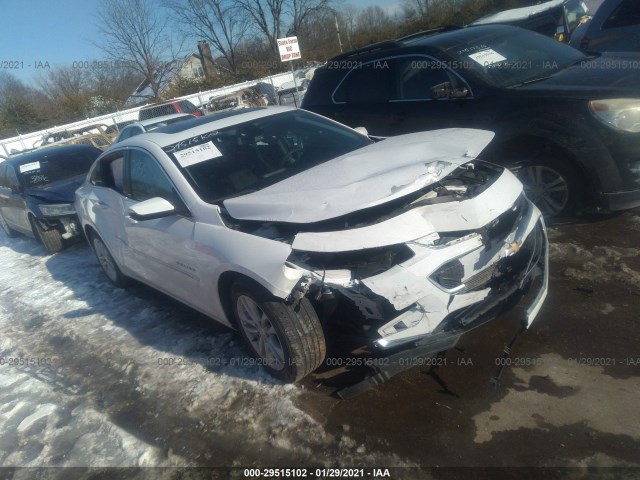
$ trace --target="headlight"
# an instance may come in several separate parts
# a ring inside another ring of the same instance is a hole
[[[634,99],[609,99],[607,100],[596,100],[589,102],[589,107],[592,113],[601,121],[619,130],[634,133],[640,133],[640,100]]]
[[[72,215],[76,213],[75,209],[73,204],[70,203],[66,204],[49,204],[39,205],[40,210],[44,216],[59,216]]]

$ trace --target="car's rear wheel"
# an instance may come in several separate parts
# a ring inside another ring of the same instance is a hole
[[[62,235],[57,229],[52,229],[46,230],[36,218],[30,217],[33,232],[36,237],[45,247],[49,254],[54,254],[62,250],[63,246]]]
[[[541,211],[546,218],[557,218],[574,213],[582,196],[582,192],[578,180],[579,176],[575,169],[561,160],[551,161],[540,159],[535,159],[525,163],[518,171],[518,178],[523,183],[525,194]]]
[[[273,376],[285,382],[294,382],[303,378],[321,365],[326,355],[326,346],[322,326],[310,302],[305,297],[296,305],[290,304],[272,296],[261,287],[250,282],[241,280],[236,282],[231,289],[232,303],[236,324],[246,344],[262,366]]]
[[[12,229],[11,229],[1,213],[0,214],[0,226],[8,238],[9,237],[14,237],[18,234]]]
[[[106,246],[97,234],[91,234],[91,242],[98,261],[104,272],[111,282],[118,287],[125,287],[128,282],[128,278],[123,274]]]

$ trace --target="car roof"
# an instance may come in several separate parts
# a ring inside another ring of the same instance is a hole
[[[523,7],[500,11],[495,13],[486,15],[472,22],[471,25],[475,25],[526,20],[537,15],[544,14],[549,11],[562,6],[566,3],[567,0],[551,0],[546,2],[530,6]]]
[[[532,35],[539,35],[534,32],[516,26],[500,24],[488,24],[463,27],[455,26],[444,26],[416,33],[394,40],[385,41],[369,45],[356,50],[333,57],[332,61],[355,57],[366,56],[373,53],[379,54],[387,50],[391,51],[411,47],[420,47],[435,50],[447,50],[476,39],[480,35],[494,35],[500,33],[508,34],[510,32],[528,32]]]
[[[52,145],[16,156],[12,156],[7,159],[5,163],[16,166],[50,157],[59,157],[69,153],[81,151],[85,151],[89,152],[96,151],[96,153],[102,153],[100,150],[92,146],[84,144],[75,144],[73,145]]]
[[[291,107],[273,106],[268,107],[259,107],[221,112],[174,123],[145,134],[144,136],[135,136],[118,143],[119,147],[135,146],[139,142],[148,141],[156,144],[162,147],[196,136],[208,133],[214,130],[228,127],[253,120],[270,116],[289,111],[294,111],[297,109]]]

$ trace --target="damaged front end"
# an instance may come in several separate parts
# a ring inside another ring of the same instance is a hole
[[[368,334],[367,342],[374,355],[425,356],[453,347],[462,334],[494,318],[517,303],[532,289],[533,293],[526,315],[526,326],[534,320],[546,296],[548,273],[548,248],[545,226],[539,210],[524,196],[521,185],[509,171],[494,165],[475,160],[459,167],[437,182],[399,201],[315,225],[297,233],[292,241],[292,252],[287,261],[286,267],[304,272],[288,299],[293,302],[306,295],[320,302],[340,296],[357,306],[361,318],[348,320],[361,322]],[[326,230],[327,223],[343,229]]]

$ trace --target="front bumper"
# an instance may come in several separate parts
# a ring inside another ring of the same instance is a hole
[[[601,194],[601,200],[599,203],[602,207],[611,212],[631,209],[640,206],[640,189],[626,192],[606,193]]]
[[[42,217],[38,219],[46,228],[48,230],[57,229],[63,238],[69,240],[81,236],[82,232],[79,226],[79,220],[77,215],[66,215],[64,216],[58,216],[54,217],[48,216]]]
[[[424,359],[453,348],[463,334],[494,319],[502,313],[511,309],[520,310],[522,330],[528,328],[537,316],[547,295],[549,271],[548,264],[548,242],[544,223],[541,217],[535,219],[535,225],[524,240],[523,248],[519,252],[523,257],[518,260],[527,262],[527,268],[502,282],[482,301],[450,313],[443,320],[430,334],[414,337],[396,348],[389,348],[390,343],[378,340],[373,345],[373,355],[384,360],[366,363],[373,369],[373,373],[360,382],[342,389],[336,393],[343,399],[355,396],[374,386],[385,382],[394,376],[417,365],[425,364]],[[391,322],[406,321],[406,314],[402,314]],[[417,315],[414,309],[409,311],[409,315]],[[502,258],[498,263],[508,259]]]
[[[458,336],[494,318],[515,303],[535,284],[538,292],[527,315],[527,327],[534,320],[547,293],[548,271],[548,246],[545,226],[538,209],[521,196],[520,210],[504,213],[494,225],[511,222],[514,229],[495,232],[472,232],[441,248],[436,248],[417,244],[410,247],[417,253],[412,260],[362,282],[379,301],[383,299],[391,304],[383,318],[385,322],[376,330],[380,337],[373,341],[372,347],[377,350],[390,350],[400,346],[425,345],[431,341],[439,345],[441,335]],[[448,271],[458,271],[458,280],[452,281]],[[366,311],[374,311],[373,306],[369,305]]]

